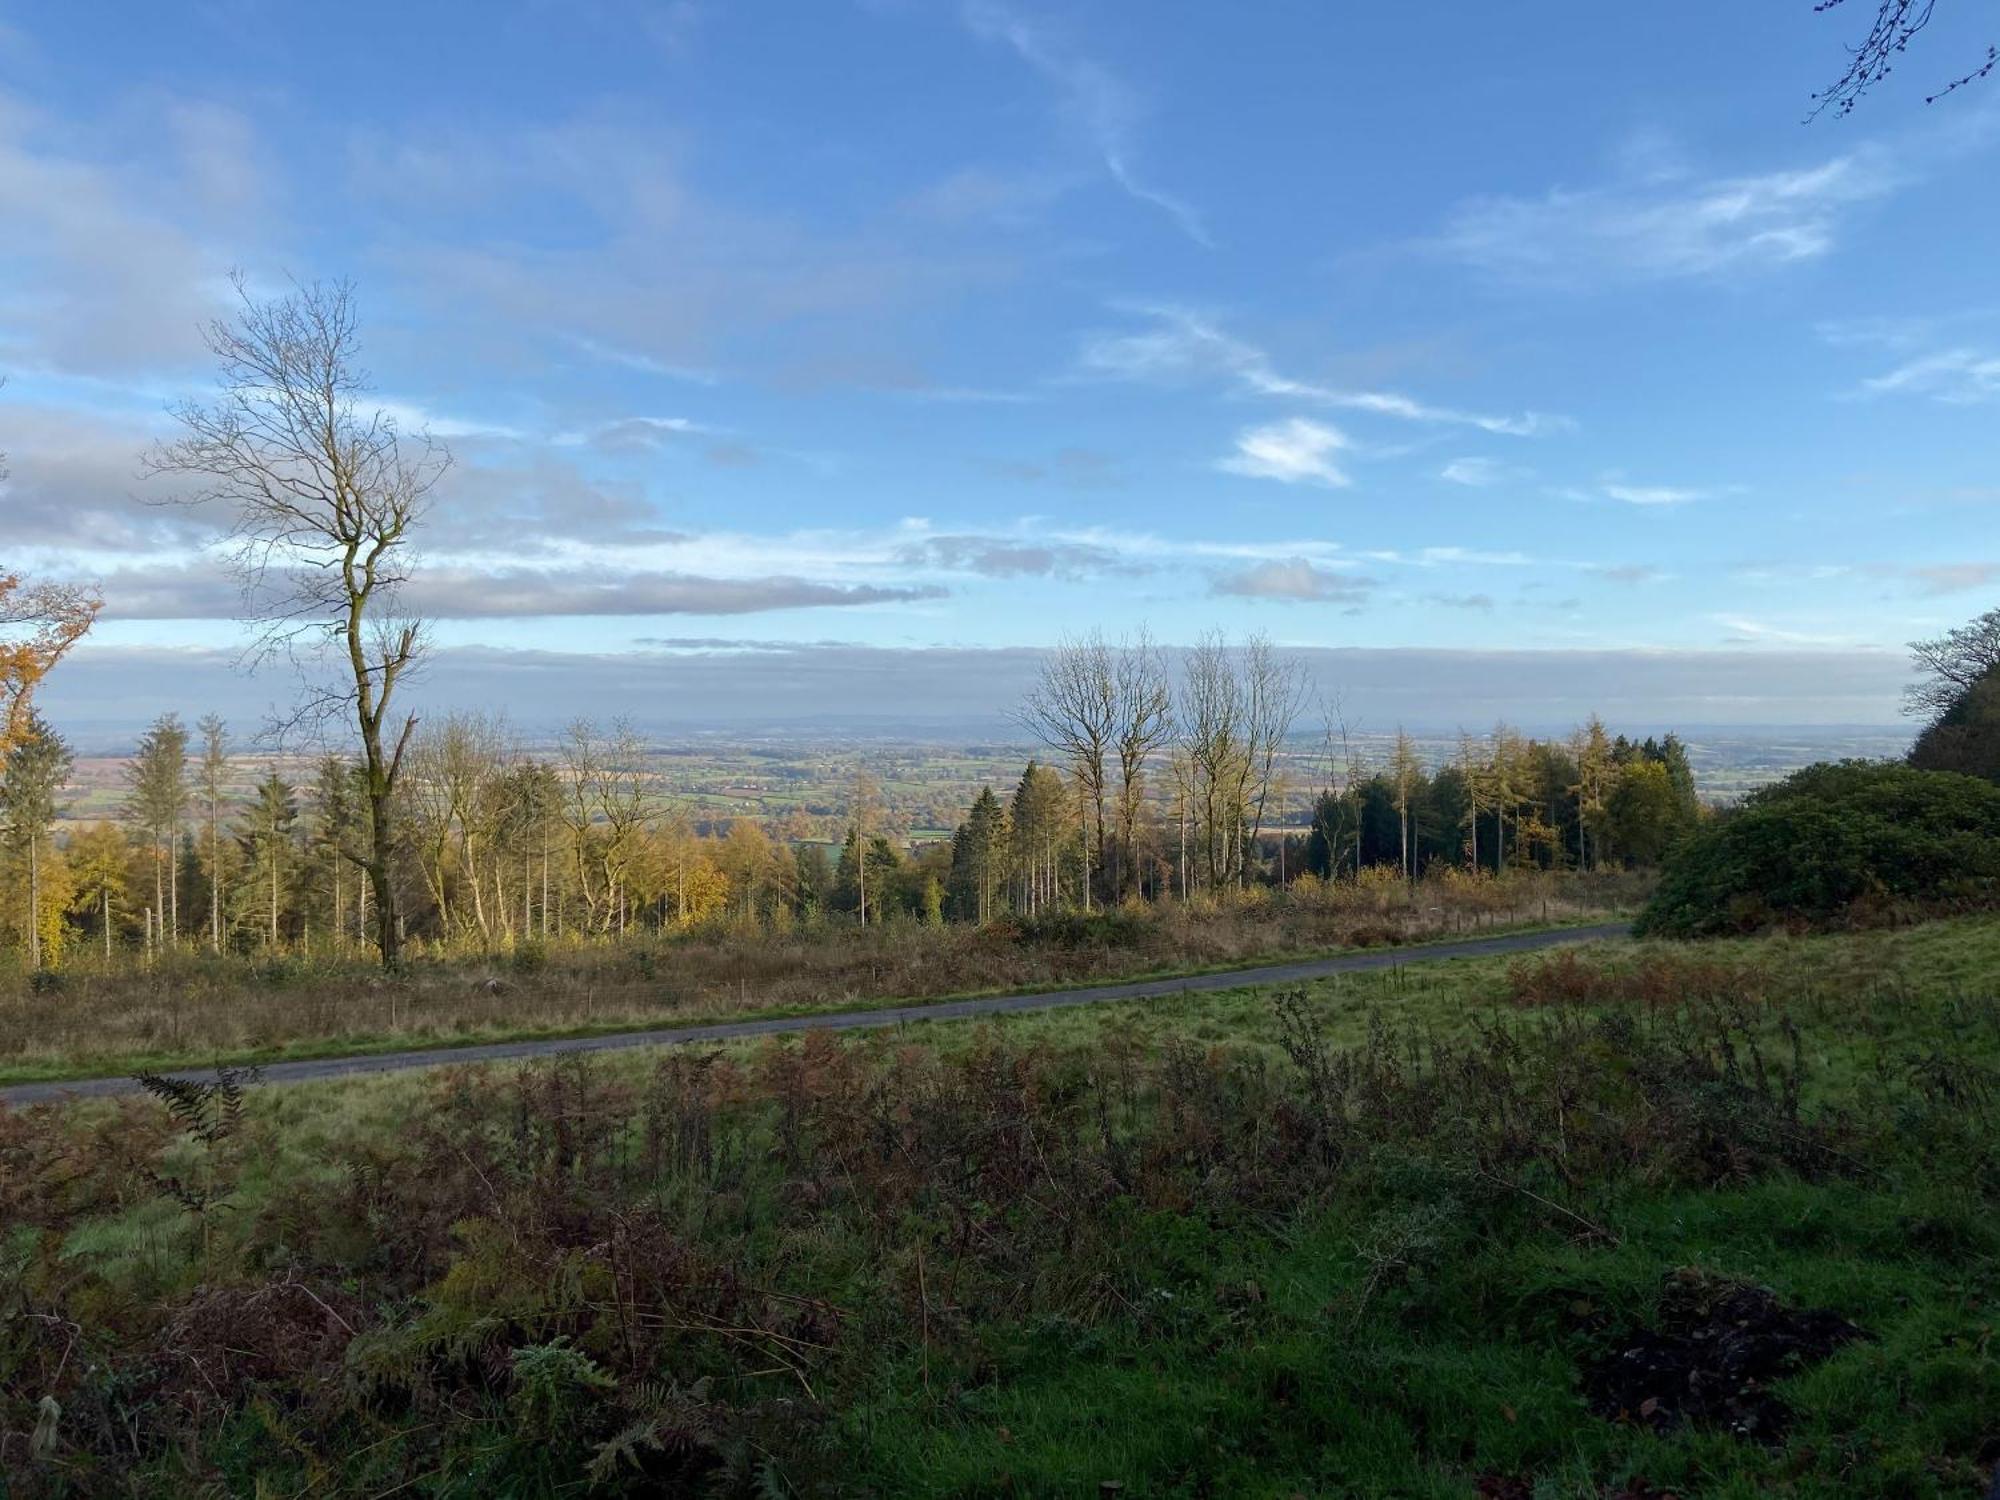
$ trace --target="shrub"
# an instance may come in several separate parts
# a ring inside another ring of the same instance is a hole
[[[1066,909],[1021,918],[1018,925],[1021,941],[1064,948],[1096,947],[1121,948],[1138,947],[1146,940],[1150,925],[1144,916],[1124,907],[1085,913]]]
[[[1844,762],[1812,766],[1750,797],[1743,808],[1690,837],[1670,856],[1655,894],[1636,924],[1641,935],[1686,937],[1748,932],[1774,926],[1822,928],[1878,921],[1900,907],[1927,911],[2000,906],[2000,787],[1963,775],[1876,763]]]

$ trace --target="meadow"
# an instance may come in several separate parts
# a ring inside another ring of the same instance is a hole
[[[1446,874],[1411,887],[1394,878],[1223,894],[1180,904],[1138,904],[1095,915],[1072,913],[935,927],[905,920],[867,927],[836,921],[778,930],[722,917],[688,931],[638,932],[613,940],[525,943],[481,954],[453,946],[418,952],[401,974],[389,975],[360,954],[337,957],[169,952],[145,967],[81,952],[58,974],[0,970],[0,1082],[72,1077],[220,1061],[243,1063],[447,1043],[567,1035],[859,1007],[885,1000],[930,999],[1245,966],[1262,961],[1514,927],[1630,915],[1652,887],[1648,874],[1512,874],[1500,880]]]
[[[1678,944],[1622,942],[1523,960],[1435,963],[1277,992],[1249,990],[899,1031],[266,1089],[159,1087],[159,1096],[1,1114],[0,1465],[14,1494],[1543,1496],[1973,1496],[1996,1456],[2000,1043],[2000,920],[1985,916],[1868,932]]]

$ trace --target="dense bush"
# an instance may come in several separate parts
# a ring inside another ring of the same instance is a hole
[[[1910,752],[1909,763],[1918,769],[1953,771],[2000,783],[2000,669],[1994,669],[1965,690],[1923,730]]]
[[[1879,921],[1902,910],[1932,911],[2000,906],[2000,787],[1966,776],[1889,764],[1846,762],[1811,766],[1751,797],[1743,808],[1686,840],[1671,856],[1637,928],[1643,935],[1700,936],[1753,931],[1779,925],[1821,928]]]

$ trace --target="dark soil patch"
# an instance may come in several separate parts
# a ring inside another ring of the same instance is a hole
[[[1534,1482],[1528,1478],[1497,1474],[1487,1474],[1476,1477],[1473,1489],[1478,1500],[1534,1500]],[[1677,1492],[1657,1488],[1642,1477],[1614,1487],[1606,1487],[1599,1491],[1600,1500],[1681,1500]]]
[[[1611,1341],[1610,1350],[1585,1366],[1583,1385],[1593,1410],[1602,1416],[1670,1432],[1686,1423],[1722,1427],[1740,1438],[1766,1443],[1781,1442],[1792,1415],[1788,1405],[1768,1388],[1772,1383],[1826,1358],[1848,1343],[1868,1335],[1830,1310],[1787,1308],[1767,1289],[1681,1271],[1671,1274],[1661,1293],[1654,1327],[1639,1327]]]

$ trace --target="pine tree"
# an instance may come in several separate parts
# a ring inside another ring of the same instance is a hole
[[[1061,863],[1071,819],[1068,790],[1057,770],[1031,760],[1016,787],[1009,811],[1013,864],[1021,879],[1021,908],[1031,913],[1059,904],[1061,897]]]
[[[1005,878],[1010,838],[1007,813],[989,787],[982,789],[952,840],[951,892],[960,915],[984,925],[994,914],[996,892]]]
[[[202,755],[197,774],[197,786],[203,803],[206,826],[210,940],[211,950],[219,953],[223,940],[223,847],[221,834],[229,768],[227,733],[224,719],[210,713],[198,721],[197,727],[202,737]]]
[[[1577,775],[1574,791],[1577,805],[1578,835],[1578,869],[1587,870],[1601,865],[1604,852],[1602,845],[1607,803],[1615,774],[1610,741],[1601,720],[1594,713],[1576,736],[1573,746]]]
[[[257,785],[251,804],[246,810],[239,840],[249,861],[248,877],[241,886],[243,917],[263,927],[268,948],[275,953],[281,946],[292,886],[298,875],[293,840],[298,811],[294,788],[273,767]]]
[[[142,738],[127,768],[129,814],[151,838],[154,867],[154,927],[166,941],[178,939],[178,859],[181,825],[188,805],[187,760],[188,735],[177,714],[167,713],[158,718]]]
[[[326,897],[325,928],[336,953],[343,943],[349,899],[360,883],[347,877],[350,866],[357,868],[356,851],[361,847],[363,806],[356,766],[339,755],[327,755],[319,763],[313,795],[313,813],[309,834],[310,868],[324,876]]]
[[[1399,821],[1401,840],[1401,869],[1406,881],[1415,878],[1411,832],[1411,804],[1422,777],[1422,767],[1409,735],[1399,726],[1390,769]]]
[[[58,812],[60,795],[73,767],[73,756],[67,744],[32,707],[27,710],[18,733],[0,767],[0,817],[4,817],[6,846],[22,877],[19,888],[26,897],[21,926],[30,966],[38,969],[57,960],[62,912],[69,902],[66,889],[54,905],[54,929],[51,933],[49,896],[57,893],[48,834]]]
[[[828,859],[826,846],[816,840],[796,844],[793,852],[794,870],[793,886],[795,907],[800,918],[809,922],[828,906],[833,893],[833,873]]]

